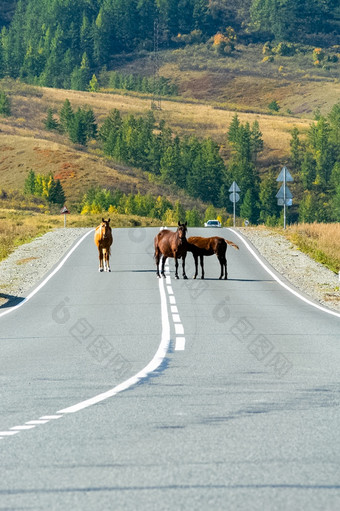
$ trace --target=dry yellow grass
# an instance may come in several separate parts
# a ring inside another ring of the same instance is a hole
[[[340,272],[340,223],[321,224],[317,223],[311,224],[298,224],[289,226],[285,233],[289,239],[293,242],[304,252],[309,254],[316,260],[329,267],[333,272]]]
[[[29,97],[24,96],[20,91],[14,93],[12,97],[12,117],[5,119],[0,119],[0,128],[3,133],[27,137],[35,137],[63,143],[67,142],[65,137],[47,132],[43,129],[43,121],[46,117],[47,108],[51,107],[58,112],[65,100],[69,99],[74,109],[89,104],[93,109],[99,125],[101,124],[110,111],[116,108],[124,115],[132,113],[136,115],[144,114],[150,110],[152,100],[134,95],[105,94],[45,88],[39,88],[39,92]],[[157,120],[164,119],[179,135],[192,134],[201,137],[212,137],[222,144],[226,142],[226,134],[232,118],[236,112],[213,106],[198,103],[173,101],[169,99],[163,99],[161,103],[162,110],[154,112]],[[265,149],[263,155],[263,160],[278,161],[286,157],[289,151],[290,130],[295,126],[301,131],[305,131],[310,125],[310,119],[264,114],[238,112],[241,121],[251,123],[258,120],[263,136]]]
[[[18,246],[22,244],[27,243],[51,230],[64,227],[64,219],[63,215],[49,215],[24,211],[20,211],[0,209],[0,261],[8,256]],[[115,213],[110,215],[112,227],[156,226],[160,225],[159,220],[131,215],[120,215]],[[99,224],[103,214],[96,215],[68,215],[67,220],[67,227],[93,227]]]

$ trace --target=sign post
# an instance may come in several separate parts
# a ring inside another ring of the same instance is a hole
[[[293,195],[286,184],[286,182],[293,182],[293,178],[290,173],[287,167],[284,166],[276,180],[278,182],[283,182],[278,193],[275,195],[278,200],[278,205],[284,206],[284,229],[286,229],[286,206],[291,206],[292,204]]]
[[[64,214],[64,228],[66,228],[66,215],[70,213],[68,209],[67,209],[65,205],[60,211],[60,214]]]
[[[236,192],[240,192],[240,189],[237,184],[236,181],[234,181],[231,186],[229,190],[229,192],[231,192],[229,196],[230,201],[233,202],[233,225],[235,228],[236,216],[236,202],[238,202],[240,198],[240,194]]]

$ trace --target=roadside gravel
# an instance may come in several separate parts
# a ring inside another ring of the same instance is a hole
[[[53,267],[71,247],[74,242],[90,230],[86,228],[67,228],[65,229],[59,229],[49,232],[29,243],[20,246],[6,259],[0,262],[0,306],[9,306],[19,298],[25,297],[30,289],[38,283]]]
[[[294,245],[282,236],[265,229],[240,228],[239,230],[253,245],[258,251],[274,268],[297,288],[314,300],[329,308],[340,312],[340,283],[337,275],[298,250]],[[86,233],[90,229],[82,228],[55,229],[30,243],[21,246],[5,260],[0,263],[0,307],[13,305],[20,298],[26,296],[31,288],[37,284],[65,254],[76,240]]]
[[[340,283],[339,276],[307,255],[298,250],[292,243],[283,236],[266,229],[239,228],[238,230],[244,235],[277,272],[283,276],[296,288],[315,301],[333,310],[340,312]]]

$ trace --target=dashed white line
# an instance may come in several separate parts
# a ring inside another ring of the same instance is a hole
[[[177,351],[181,351],[185,350],[185,337],[176,337],[175,350]]]
[[[12,430],[16,431],[27,430],[32,429],[36,427],[36,425],[20,425],[22,426],[18,426],[12,427],[10,428],[11,432]]]
[[[176,323],[174,325],[175,327],[175,331],[176,335],[180,335],[182,334],[183,336],[184,332],[184,328],[182,324],[180,323]]]

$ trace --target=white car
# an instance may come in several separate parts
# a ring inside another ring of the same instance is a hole
[[[221,227],[221,223],[217,220],[209,220],[203,225],[206,227],[216,227],[220,228]]]

